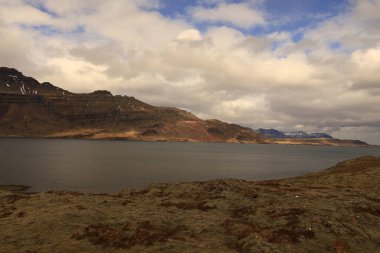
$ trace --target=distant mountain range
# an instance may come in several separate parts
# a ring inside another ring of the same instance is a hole
[[[309,134],[302,132],[282,132],[272,129],[260,129],[256,131],[250,128],[224,122],[215,119],[205,120],[199,118],[187,111],[170,107],[159,107],[150,105],[135,98],[127,96],[113,95],[108,91],[103,90],[85,94],[78,94],[65,90],[47,82],[40,83],[32,77],[27,77],[14,68],[0,67],[0,137],[28,137],[61,138],[108,139],[161,141],[216,142],[264,143],[351,146],[362,146],[367,144],[360,141],[343,140],[335,139],[328,135],[319,133]]]
[[[272,138],[280,139],[293,138],[307,138],[305,139],[312,138],[327,138],[332,139],[333,137],[325,133],[312,133],[308,134],[308,133],[302,131],[292,132],[284,132],[274,129],[265,129],[261,128],[256,130],[259,133],[267,137]]]

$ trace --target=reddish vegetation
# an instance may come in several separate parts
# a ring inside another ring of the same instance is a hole
[[[282,184],[280,183],[276,180],[266,180],[257,182],[256,181],[256,185],[265,186],[275,187],[286,186],[290,186],[288,185]]]
[[[283,217],[295,216],[302,215],[306,213],[306,210],[301,208],[291,208],[289,209],[275,209],[267,211],[266,214],[272,218]]]
[[[376,206],[373,206],[369,204],[363,203],[357,203],[359,204],[355,204],[353,208],[356,212],[365,213],[371,214],[376,216],[380,216],[380,207]]]
[[[307,186],[304,188],[311,189],[321,190],[325,190],[332,189],[330,187],[322,186]]]
[[[228,218],[221,224],[224,228],[225,232],[226,235],[234,237],[233,238],[233,239],[229,244],[229,246],[236,249],[241,250],[241,245],[237,242],[240,240],[247,237],[252,234],[258,233],[260,230],[257,226],[247,220],[241,219],[232,219]]]
[[[213,206],[209,206],[205,201],[197,202],[176,202],[178,203],[168,201],[160,204],[160,206],[165,207],[175,207],[179,209],[187,210],[196,209],[202,211],[207,211],[211,209],[215,209],[217,207]]]
[[[241,218],[245,216],[252,215],[253,215],[257,212],[256,211],[253,207],[249,206],[243,206],[245,207],[241,207],[235,208],[230,210],[232,219],[233,218]]]
[[[139,222],[134,228],[129,224],[115,224],[114,226],[107,224],[100,224],[90,225],[86,227],[83,234],[75,234],[71,237],[78,240],[86,239],[96,245],[100,245],[117,248],[129,248],[138,245],[152,246],[157,242],[166,242],[169,238],[182,239],[176,236],[180,231],[185,230],[184,226],[178,226],[167,227],[158,225],[154,225],[149,221]]]
[[[16,209],[12,208],[0,207],[0,218],[4,218],[9,216],[13,214],[13,211]]]
[[[24,211],[20,211],[22,212],[17,213],[17,217],[21,218],[26,216],[26,212]]]
[[[293,244],[298,243],[300,238],[305,238],[310,239],[314,237],[314,232],[311,230],[305,229],[298,226],[298,223],[288,224],[287,226],[290,228],[282,228],[278,229],[274,228],[266,227],[261,228],[253,223],[247,220],[241,219],[226,219],[222,225],[225,229],[225,233],[230,236],[234,237],[238,240],[245,238],[252,234],[260,235],[266,242],[279,244],[284,243],[289,243]],[[238,249],[241,249],[238,244],[235,243],[233,246]]]
[[[347,253],[349,249],[349,247],[347,241],[343,239],[339,239],[335,241],[333,247],[331,251],[331,253]]]
[[[379,203],[380,202],[380,198],[373,197],[367,196],[366,195],[366,199],[371,201]]]
[[[300,237],[304,237],[305,238],[310,239],[314,237],[314,232],[310,230],[306,230],[298,228],[294,229],[283,229],[273,230],[265,236],[265,238],[268,242],[273,243],[298,243]]]

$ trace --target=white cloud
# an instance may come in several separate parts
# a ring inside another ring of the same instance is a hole
[[[380,82],[379,78],[380,68],[380,47],[375,48],[371,48],[366,50],[359,50],[352,53],[351,61],[354,65],[355,69],[352,74],[353,76],[353,82],[351,88],[359,90],[366,90],[371,93],[375,92],[376,93],[380,93]]]
[[[52,23],[53,20],[51,18],[48,14],[41,12],[33,7],[20,4],[16,4],[17,1],[11,4],[3,5],[0,11],[0,15],[3,22],[10,24],[16,23],[17,24],[40,25],[44,25]]]
[[[244,35],[239,31],[238,30],[223,26],[219,27],[212,27],[208,30],[207,34],[212,40],[213,44],[217,47],[225,49],[235,46],[235,44],[244,39]]]
[[[252,3],[228,4],[219,0],[207,20],[211,22],[223,22],[223,26],[214,24],[201,32],[195,27],[184,20],[168,18],[158,13],[159,1],[117,0],[112,1],[90,0],[75,1],[33,0],[31,6],[24,1],[10,0],[0,0],[0,65],[13,67],[41,81],[50,81],[63,88],[78,92],[90,92],[96,89],[107,89],[116,94],[130,95],[152,104],[186,108],[202,116],[243,124],[254,127],[271,127],[290,130],[302,125],[305,131],[327,131],[338,136],[354,138],[356,131],[366,140],[380,144],[380,138],[373,129],[379,129],[380,65],[380,19],[375,10],[379,10],[379,0],[364,0],[354,2],[351,10],[304,30],[304,38],[298,43],[293,42],[291,33],[282,31],[254,36],[245,34],[236,27],[246,28],[265,23],[263,15]],[[233,8],[224,16],[219,16],[227,5]],[[342,48],[331,48],[331,42],[339,42]],[[44,31],[42,26],[50,27],[54,32]],[[45,12],[38,9],[41,4],[46,8]],[[192,11],[210,11],[206,8]]]
[[[195,7],[189,10],[190,14],[196,21],[200,22],[221,23],[225,23],[233,25],[239,27],[244,28],[248,28],[256,26],[265,24],[265,20],[261,11],[257,10],[253,8],[249,4],[245,3],[221,3],[214,7]]]
[[[379,73],[380,63],[380,48],[371,48],[365,51],[361,50],[353,52],[352,57],[352,61],[358,66],[359,70],[366,70],[371,72],[375,72]]]
[[[183,40],[198,41],[202,39],[202,36],[198,30],[194,29],[189,29],[180,33],[177,37],[178,40]]]

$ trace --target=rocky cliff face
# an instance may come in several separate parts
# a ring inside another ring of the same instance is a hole
[[[0,67],[0,136],[32,136],[55,137],[76,137],[100,139],[105,138],[155,140],[205,141],[214,142],[261,142],[260,135],[251,129],[215,120],[202,120],[189,112],[175,108],[163,107],[156,107],[127,96],[113,96],[109,91],[97,91],[87,94],[75,94],[48,83],[40,83],[31,77],[27,77],[15,69]]]

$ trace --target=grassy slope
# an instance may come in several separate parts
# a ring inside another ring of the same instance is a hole
[[[288,179],[254,182],[238,180],[218,180],[177,184],[156,184],[140,190],[123,191],[117,194],[101,195],[61,192],[52,192],[27,195],[0,189],[0,252],[208,252],[375,252],[380,246],[380,186],[380,157],[364,157],[358,159],[347,161],[319,173]]]

